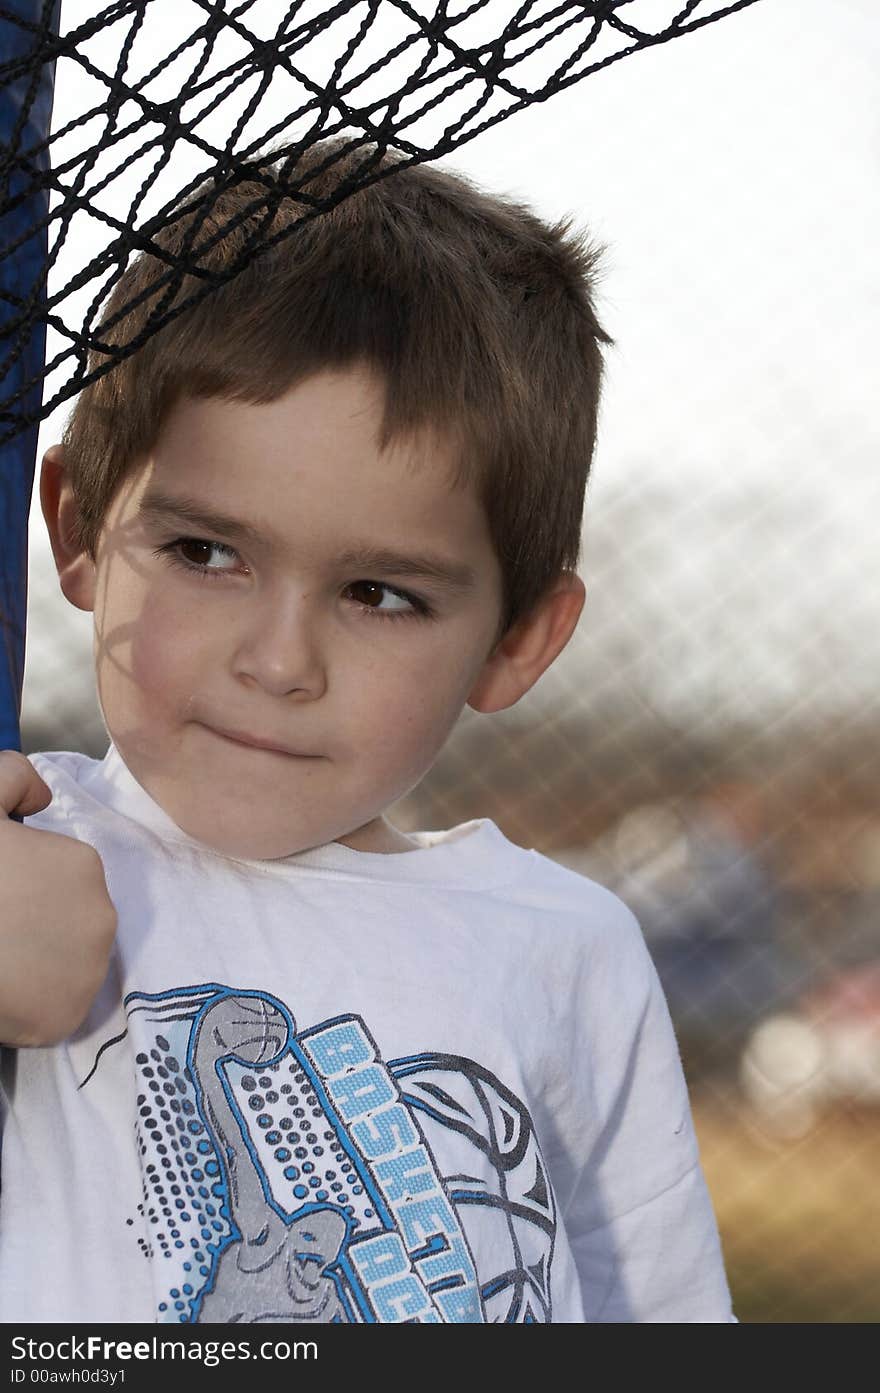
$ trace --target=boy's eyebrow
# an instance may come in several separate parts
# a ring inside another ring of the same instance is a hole
[[[378,572],[424,578],[451,589],[463,591],[472,588],[476,582],[475,572],[469,565],[436,555],[416,554],[366,544],[348,548],[338,553],[334,560],[343,568],[365,573]],[[255,548],[283,550],[285,543],[272,528],[262,531],[251,524],[217,511],[186,496],[175,496],[156,489],[147,489],[140,503],[140,515],[150,518],[170,517],[204,532],[221,535]]]

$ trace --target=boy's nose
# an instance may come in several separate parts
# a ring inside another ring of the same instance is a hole
[[[235,676],[251,678],[272,695],[283,696],[299,693],[312,699],[321,696],[326,688],[326,670],[317,631],[317,617],[309,610],[308,597],[290,595],[278,598],[277,593],[259,608],[250,611],[245,621],[248,629],[239,639],[235,653]]]

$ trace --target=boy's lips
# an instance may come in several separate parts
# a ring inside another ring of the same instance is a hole
[[[317,759],[323,757],[289,747],[282,744],[249,735],[245,733],[231,731],[211,726],[207,728],[220,737],[238,744],[292,757]]]

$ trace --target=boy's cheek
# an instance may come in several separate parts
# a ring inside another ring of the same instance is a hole
[[[116,719],[128,723],[143,719],[148,721],[162,710],[169,711],[180,702],[184,708],[197,688],[196,674],[205,668],[191,636],[188,641],[178,626],[162,624],[159,616],[150,615],[150,621],[121,623],[96,645],[96,669],[103,707],[113,706]]]
[[[407,699],[385,708],[384,718],[374,723],[367,745],[370,751],[370,761],[379,779],[384,771],[394,771],[396,781],[413,782],[421,778],[442,748],[463,704],[456,700],[430,703],[426,700],[424,691],[416,691]]]
[[[203,666],[211,635],[206,631],[204,608],[191,614],[189,605],[180,602],[180,597],[165,593],[160,586],[130,598],[128,625],[120,624],[120,629],[127,627],[130,637],[131,672],[137,683],[152,688],[161,681],[164,685],[178,673]]]

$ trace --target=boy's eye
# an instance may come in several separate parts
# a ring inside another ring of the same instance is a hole
[[[345,590],[356,602],[368,608],[387,613],[423,613],[426,608],[416,598],[394,588],[385,583],[366,580],[359,580],[348,585]]]
[[[208,565],[212,553],[218,553],[228,557],[235,558],[237,554],[234,549],[225,544],[204,539],[192,538],[181,538],[174,545],[181,556],[191,565],[208,570],[224,570],[229,568],[225,566],[216,567]]]
[[[434,618],[434,612],[428,603],[416,596],[385,583],[371,580],[360,580],[346,584],[343,595],[354,601],[360,608],[388,618],[411,617]],[[197,575],[216,578],[234,572],[234,566],[212,566],[208,564],[213,552],[236,561],[239,554],[229,545],[212,540],[182,536],[155,549],[155,554],[166,558],[175,565]]]
[[[208,565],[212,552],[221,553],[228,558],[237,559],[237,552],[231,547],[222,543],[205,539],[186,537],[175,539],[156,548],[154,554],[165,558],[173,564],[200,575],[214,577],[228,573],[234,568],[230,566],[212,566]]]

